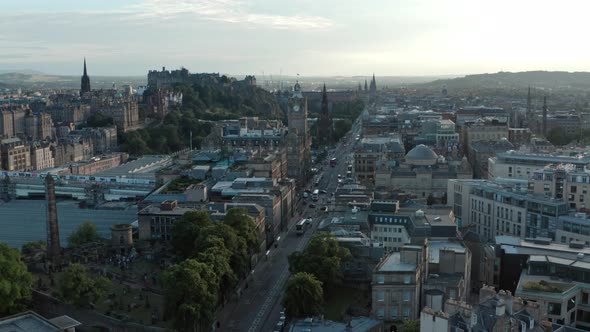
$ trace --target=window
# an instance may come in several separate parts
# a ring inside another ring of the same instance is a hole
[[[405,275],[403,280],[404,284],[410,284],[411,280],[411,276],[407,275]]]
[[[406,306],[404,306],[403,311],[403,318],[405,319],[409,319],[410,315],[410,307]]]
[[[377,301],[384,301],[384,295],[385,295],[384,291],[377,291],[376,297],[377,299]]]
[[[548,314],[555,315],[561,315],[561,304],[559,303],[549,303],[548,306]]]
[[[383,319],[384,317],[384,309],[382,308],[378,308],[376,312],[376,315],[379,319]]]
[[[455,300],[456,298],[456,290],[454,289],[450,289],[449,293],[449,297],[451,300]]]
[[[403,301],[405,302],[409,302],[410,300],[410,298],[411,294],[409,290],[404,290],[403,293]]]
[[[391,320],[397,320],[398,318],[398,308],[392,308],[391,311],[390,316]]]

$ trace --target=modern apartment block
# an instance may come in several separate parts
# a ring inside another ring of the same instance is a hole
[[[574,240],[568,244],[557,244],[542,239],[526,240],[505,236],[496,238],[497,246],[501,249],[502,257],[501,272],[505,286],[513,286],[514,294],[524,300],[537,302],[546,313],[547,318],[550,322],[590,330],[590,248]]]
[[[554,198],[563,200],[567,202],[569,208],[576,211],[585,212],[590,206],[590,172],[578,169],[574,164],[560,164],[558,165],[549,165],[541,169],[535,170],[529,180],[529,187],[533,192],[546,195]]]
[[[508,185],[482,180],[460,180],[449,180],[448,187],[448,203],[453,209],[453,213],[460,228],[468,227],[479,235],[483,240],[491,241],[498,235],[511,235],[522,238],[533,237],[544,237],[555,240],[559,217],[568,214],[568,207],[565,202],[542,195],[529,193],[526,186],[512,183]]]
[[[529,153],[522,153],[514,151],[509,151],[502,153],[497,153],[496,156],[488,159],[488,179],[505,178],[511,178],[528,180],[531,174],[536,170],[544,167],[550,164],[573,164],[577,170],[583,170],[590,162],[590,157],[582,157],[562,155],[535,154]]]

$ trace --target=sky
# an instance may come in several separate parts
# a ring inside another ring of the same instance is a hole
[[[590,43],[586,42],[588,0],[567,0],[559,2],[544,0],[270,0],[0,0],[0,70],[31,69],[50,74],[81,75],[83,56],[87,58],[89,75],[144,75],[151,69],[187,67],[191,72],[211,72],[264,75],[344,76],[363,75],[399,76],[454,75],[506,71],[547,70],[590,71]]]

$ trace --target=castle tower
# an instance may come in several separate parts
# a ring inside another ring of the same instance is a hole
[[[57,213],[55,189],[55,183],[53,177],[48,173],[45,179],[46,190],[47,212],[47,257],[51,260],[55,260],[59,256],[61,251],[60,247],[59,230],[58,226]]]
[[[547,100],[546,96],[544,96],[543,103],[543,112],[542,129],[542,133],[545,138],[547,134],[547,110],[548,112],[547,105]]]
[[[88,74],[87,76],[87,72],[86,61],[84,57],[83,77],[82,75],[81,80],[81,84],[80,95],[83,96],[85,92],[90,92],[90,80]]]

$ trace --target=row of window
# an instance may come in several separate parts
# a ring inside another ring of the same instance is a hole
[[[384,308],[378,308],[375,313],[378,319],[384,319],[386,318],[392,320],[396,320],[400,319],[407,320],[410,318],[411,310],[412,309],[408,306],[404,306],[402,310],[403,314],[402,318],[398,316],[398,309],[397,307],[393,308],[390,309],[390,313],[389,317],[385,317],[385,313]]]
[[[376,278],[376,283],[379,284],[384,284],[385,282],[385,276],[383,275],[377,275]],[[412,276],[410,275],[404,275],[403,278],[403,283],[406,284],[410,284],[412,281]]]
[[[404,302],[408,302],[411,300],[412,292],[413,291],[407,290],[403,290],[402,295],[402,301]],[[379,302],[385,302],[385,292],[384,290],[380,290],[376,292],[376,301]],[[397,303],[397,299],[400,299],[396,296],[391,296],[390,298],[390,302],[391,304],[395,304]]]

